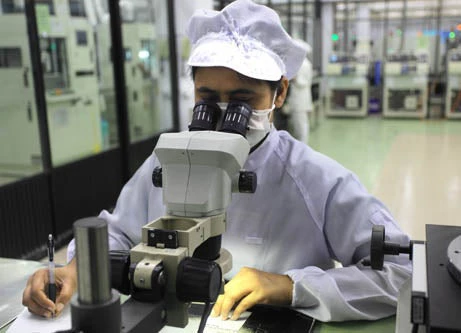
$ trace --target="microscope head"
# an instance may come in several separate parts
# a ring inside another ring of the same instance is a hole
[[[251,109],[245,105],[236,105],[229,103],[221,125],[217,129],[219,110],[218,106],[200,103],[194,109],[194,115],[189,132],[165,133],[161,135],[154,151],[161,165],[153,171],[152,179],[154,186],[163,188],[163,200],[168,215],[158,218],[142,227],[142,242],[130,250],[133,292],[130,294],[137,299],[152,297],[153,291],[144,289],[145,278],[139,278],[146,269],[152,276],[152,267],[164,272],[168,319],[168,325],[184,328],[188,320],[188,302],[204,301],[208,302],[215,301],[222,283],[222,273],[227,273],[232,268],[232,257],[229,251],[221,248],[221,235],[226,231],[226,210],[231,201],[232,192],[241,192],[254,193],[256,188],[256,173],[241,170],[250,152],[250,146],[245,136]],[[199,283],[204,288],[198,288]]]
[[[163,189],[163,200],[169,214],[176,216],[193,217],[200,217],[211,216],[224,213],[231,200],[231,193],[239,190],[243,192],[254,192],[255,182],[251,174],[244,173],[243,182],[241,170],[247,158],[250,148],[249,143],[242,135],[231,133],[212,131],[195,131],[191,132],[167,133],[161,135],[154,151],[161,165],[161,185]],[[245,180],[249,187],[245,186]]]

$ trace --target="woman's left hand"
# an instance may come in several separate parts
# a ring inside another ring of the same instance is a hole
[[[290,277],[284,275],[269,273],[258,270],[252,268],[244,267],[224,287],[224,293],[219,296],[210,316],[215,317],[220,316],[224,320],[228,319],[230,310],[235,306],[231,319],[234,320],[238,319],[243,312],[257,304],[290,305],[292,300],[292,296],[293,282]]]

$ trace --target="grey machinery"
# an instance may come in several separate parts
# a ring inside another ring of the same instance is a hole
[[[355,55],[342,55],[332,54],[326,67],[327,85],[325,100],[325,114],[329,116],[354,117],[366,117],[368,110],[368,81],[367,77],[368,71],[368,56],[364,55],[359,56]]]
[[[384,64],[383,108],[383,117],[414,118],[425,118],[427,114],[428,90],[428,78],[429,68],[427,54],[398,53],[400,54],[393,54],[388,56]]]
[[[447,58],[447,86],[446,90],[445,111],[445,115],[447,119],[461,119],[461,46],[457,47],[459,48],[452,49],[448,51]]]
[[[431,225],[429,223],[426,227],[426,241],[413,241],[407,246],[402,246],[398,244],[389,243],[385,241],[385,231],[383,226],[374,226],[372,233],[369,263],[373,269],[382,270],[385,255],[397,255],[401,253],[408,253],[413,264],[413,271],[410,290],[408,293],[406,287],[402,288],[398,306],[396,328],[397,333],[407,332],[422,333],[461,332],[461,317],[458,312],[461,307],[461,227],[457,226]]]
[[[231,269],[232,261],[230,253],[221,247],[221,234],[226,230],[226,209],[230,202],[232,192],[254,193],[256,186],[256,174],[241,170],[251,148],[244,137],[252,108],[243,103],[230,103],[223,117],[217,105],[203,102],[196,105],[188,132],[162,134],[154,151],[162,167],[153,170],[153,185],[163,187],[163,199],[168,215],[146,224],[142,229],[142,241],[128,252],[111,253],[112,286],[132,297],[121,307],[121,320],[116,308],[118,294],[114,289],[111,293],[107,273],[92,274],[95,266],[104,271],[109,257],[102,255],[96,256],[97,263],[91,263],[89,249],[107,254],[107,244],[100,242],[102,248],[88,243],[95,238],[86,235],[104,233],[104,221],[95,218],[75,222],[74,229],[76,238],[79,281],[79,293],[72,303],[72,325],[74,329],[82,329],[85,333],[104,332],[101,327],[92,328],[90,317],[100,322],[106,321],[111,333],[119,330],[114,324],[121,326],[120,332],[141,332],[148,327],[150,331],[160,330],[164,325],[184,327],[188,324],[188,306],[191,301],[209,303],[215,300],[221,287],[222,275]],[[79,238],[88,239],[82,242]]]

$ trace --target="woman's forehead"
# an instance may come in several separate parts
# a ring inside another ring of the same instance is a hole
[[[240,87],[251,88],[259,90],[269,86],[263,81],[254,79],[244,76],[233,70],[228,68],[222,67],[198,67],[195,73],[194,83],[198,86],[199,85],[222,87],[223,89],[228,88],[233,88]]]

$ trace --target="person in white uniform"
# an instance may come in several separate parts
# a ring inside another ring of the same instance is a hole
[[[287,104],[283,109],[288,116],[288,131],[293,137],[304,143],[308,144],[309,134],[309,122],[308,113],[313,111],[311,87],[313,74],[312,65],[307,56],[303,61],[299,70],[294,78],[290,82],[290,90],[287,100]],[[312,49],[310,45],[301,40],[296,40],[305,46],[308,54],[311,54]]]
[[[306,50],[285,32],[276,13],[268,7],[245,0],[236,0],[221,11],[199,10],[190,19],[187,32],[193,46],[189,61],[193,74],[195,90],[195,101],[226,103],[231,100],[247,102],[254,109],[250,122],[247,138],[252,148],[243,169],[257,173],[258,187],[254,194],[234,193],[227,214],[227,229],[223,236],[223,247],[229,250],[233,257],[233,269],[227,277],[229,281],[214,306],[212,314],[227,319],[231,312],[234,319],[255,304],[270,304],[290,306],[322,321],[373,320],[395,314],[399,289],[411,274],[411,265],[408,258],[393,257],[386,260],[383,271],[375,271],[360,262],[369,255],[371,231],[374,225],[385,225],[388,239],[404,245],[410,241],[383,204],[367,192],[355,175],[336,162],[295,139],[284,131],[278,131],[270,125],[270,116],[275,107],[281,107],[286,96],[289,80],[295,75],[305,57]],[[161,188],[154,187],[151,180],[152,170],[160,164],[153,153],[143,164],[123,188],[113,213],[103,210],[99,216],[108,222],[110,249],[128,249],[141,242],[141,226],[165,214]],[[29,280],[24,292],[23,303],[33,312],[46,317],[60,313],[76,288],[76,266],[72,241],[68,253],[69,264],[56,270],[58,293],[56,304],[46,298],[44,287],[48,281],[46,269],[36,272]],[[343,267],[335,269],[334,260],[340,262]]]

